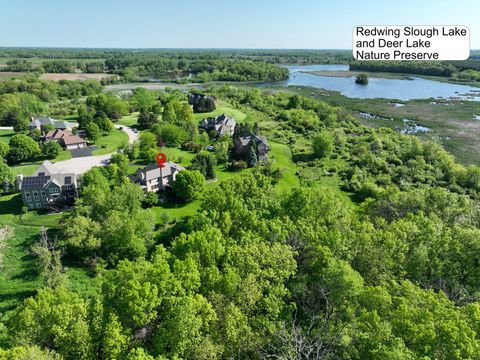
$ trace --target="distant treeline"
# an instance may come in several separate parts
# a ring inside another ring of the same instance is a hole
[[[30,59],[34,58],[49,59],[106,59],[112,57],[120,57],[139,54],[146,55],[155,55],[162,58],[199,60],[216,59],[239,59],[265,62],[279,64],[324,63],[348,63],[351,59],[351,50],[296,50],[274,49],[72,49],[50,48],[39,49],[21,48],[0,48],[0,57],[9,58],[17,58]]]
[[[480,58],[478,61],[472,58],[464,61],[406,61],[352,61],[350,64],[350,70],[355,70],[377,72],[387,72],[436,76],[448,77],[452,80],[461,81],[480,81]]]
[[[350,64],[350,70],[357,70],[377,72],[389,72],[438,76],[450,76],[458,70],[454,65],[441,62],[427,61],[352,61]]]

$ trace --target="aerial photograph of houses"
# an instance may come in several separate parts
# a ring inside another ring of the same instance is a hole
[[[169,1],[85,0],[78,4],[57,0],[17,0],[2,3],[0,27],[0,360],[435,360],[480,360],[480,2],[472,0],[449,2],[404,0],[323,2],[315,1]]]

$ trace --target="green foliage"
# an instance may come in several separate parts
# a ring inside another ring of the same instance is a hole
[[[0,158],[6,158],[8,154],[9,150],[9,145],[6,143],[0,142]]]
[[[12,163],[19,163],[25,161],[31,161],[41,154],[40,146],[32,139],[26,135],[22,134],[17,134],[12,137],[9,142],[9,152],[7,156],[8,161]]]
[[[130,104],[133,108],[133,110],[142,113],[155,112],[156,107],[159,103],[157,97],[154,92],[150,91],[140,87],[134,89],[133,95],[130,99]]]
[[[77,206],[71,224],[65,226],[64,230],[65,236],[64,245],[82,258],[86,258],[99,256],[113,264],[124,258],[135,259],[146,255],[148,248],[152,246],[154,222],[151,211],[142,209],[144,194],[140,187],[130,182],[126,182],[114,187],[111,191],[108,181],[95,167],[83,176],[82,197],[76,202]]]
[[[37,258],[37,264],[39,272],[44,284],[44,286],[52,288],[60,286],[63,280],[62,273],[62,266],[60,258],[60,251],[55,249],[55,242],[49,241],[47,234],[46,228],[42,227],[40,231],[40,240],[31,246],[31,251]]]
[[[141,112],[139,115],[138,119],[138,123],[141,127],[146,128],[151,128],[154,124],[158,122],[158,117],[159,116],[154,113],[148,112]]]
[[[43,155],[48,159],[53,159],[58,156],[58,155],[62,150],[61,146],[55,141],[49,141],[43,145],[42,150]]]
[[[46,106],[40,101],[38,97],[33,94],[25,92],[20,92],[16,93],[5,93],[0,96],[0,125],[13,126],[16,132],[22,132],[27,131],[31,116],[37,115],[45,112]]]
[[[153,149],[155,153],[156,152],[157,144],[157,137],[152,132],[146,131],[147,132],[142,132],[139,137],[139,153],[140,157],[145,158],[147,158],[148,151]]]
[[[22,345],[37,345],[43,348],[54,348],[57,353],[68,359],[89,359],[92,354],[92,341],[89,332],[89,322],[87,316],[88,308],[86,302],[77,295],[62,288],[56,290],[40,289],[36,297],[27,299],[16,315],[12,327],[17,335],[16,342]]]
[[[326,131],[323,131],[314,136],[312,142],[312,146],[315,156],[322,158],[328,157],[333,151],[334,145],[333,139],[330,133]]]
[[[199,171],[195,170],[185,170],[180,172],[177,176],[173,186],[173,190],[176,196],[180,201],[185,202],[190,202],[199,197],[202,193],[205,187],[205,179]]]
[[[8,193],[14,190],[15,188],[15,176],[10,168],[7,164],[2,161],[0,161],[0,193]]]
[[[151,130],[155,133],[162,143],[169,146],[178,146],[184,142],[187,138],[187,134],[184,129],[178,126],[171,124],[158,124]]]
[[[364,73],[358,74],[355,80],[355,83],[358,84],[363,85],[367,85],[368,83],[368,75]]]
[[[91,112],[93,112],[97,114],[104,113],[109,119],[116,120],[120,119],[123,115],[128,115],[128,108],[127,103],[123,100],[113,95],[99,94],[101,95],[89,96],[86,101],[86,104]]]
[[[207,179],[214,179],[216,176],[215,172],[216,160],[215,156],[213,154],[205,153],[200,153],[195,156],[191,161],[192,165],[188,168],[191,170],[197,170]]]
[[[154,192],[149,192],[145,194],[145,198],[143,200],[142,205],[147,208],[150,208],[157,205],[159,201],[158,196],[158,194]]]
[[[86,125],[86,137],[91,141],[95,143],[101,136],[101,132],[99,127],[96,123],[92,122]]]

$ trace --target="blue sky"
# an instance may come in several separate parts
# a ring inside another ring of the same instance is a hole
[[[480,48],[480,0],[385,0],[381,1],[361,0],[236,0],[178,0],[174,1],[156,0],[83,0],[79,1],[57,0],[0,0],[1,17],[0,28],[0,46],[67,47],[190,48],[307,48],[311,49],[326,48],[351,48],[352,28],[357,25],[423,25],[467,25],[471,31],[471,48]]]

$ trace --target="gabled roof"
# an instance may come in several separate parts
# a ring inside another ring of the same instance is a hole
[[[65,121],[56,120],[52,118],[48,117],[32,117],[32,121],[30,122],[29,127],[38,127],[47,125],[51,125],[55,127],[57,129],[71,129],[74,127],[73,124]]]
[[[47,187],[52,183],[59,187],[76,183],[76,178],[75,174],[68,172],[52,163],[48,161],[44,161],[37,169],[34,175],[21,178],[19,183],[19,187],[21,190],[42,189]]]
[[[63,138],[65,145],[77,144],[82,143],[86,143],[86,140],[82,138],[77,135],[70,135],[72,136],[67,136]]]
[[[55,129],[57,130],[50,130],[45,136],[45,138],[50,139],[60,139],[64,137],[69,136],[66,132],[68,131],[71,134],[68,130],[63,131],[59,129]]]
[[[149,164],[143,168],[137,170],[136,175],[137,176],[131,177],[134,182],[139,182],[140,180],[149,181],[155,179],[168,177],[174,173],[179,171],[186,170],[182,166],[170,161],[169,161],[164,164],[164,167],[160,168],[157,164],[153,163]]]

